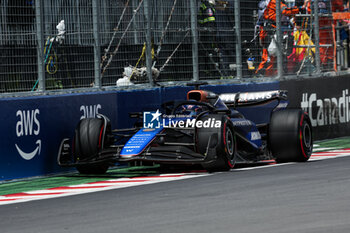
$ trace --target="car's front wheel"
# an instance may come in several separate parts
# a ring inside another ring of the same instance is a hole
[[[234,167],[235,163],[236,147],[236,143],[234,129],[231,121],[226,115],[218,114],[209,114],[200,120],[204,121],[209,119],[221,122],[221,127],[215,128],[216,127],[208,128],[197,128],[197,149],[199,153],[204,154],[208,153],[208,148],[216,148],[216,158],[213,160],[202,164],[203,168],[210,172],[215,171],[227,171]]]
[[[76,161],[79,162],[87,162],[97,158],[100,149],[102,145],[104,127],[105,127],[103,119],[93,118],[87,118],[80,121],[75,131],[75,135],[74,140],[73,149]],[[101,163],[99,164],[81,164],[76,167],[80,174],[104,174],[108,169],[109,165],[106,163]]]

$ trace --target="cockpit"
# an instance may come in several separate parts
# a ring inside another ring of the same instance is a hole
[[[224,102],[220,99],[218,95],[212,92],[203,90],[192,90],[187,93],[187,100],[194,100],[200,102],[205,102],[210,104],[217,109],[221,110],[225,110],[228,109],[228,108]]]

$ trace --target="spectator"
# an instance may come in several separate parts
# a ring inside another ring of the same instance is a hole
[[[332,0],[331,2],[332,12],[343,12],[344,10],[344,5],[343,0]],[[334,70],[337,70],[336,63],[336,44],[334,44],[333,50],[331,50],[327,56],[328,59],[332,59],[334,63]],[[336,34],[334,26],[332,29],[332,37],[334,42],[336,42]],[[330,22],[334,24],[332,25],[337,25],[336,22],[337,21]]]
[[[350,47],[350,34],[349,36],[350,30],[350,19],[346,19],[342,21],[342,24],[344,27],[341,32],[341,40],[343,40],[343,44],[345,48],[345,62],[347,62],[347,67],[350,67],[350,61],[349,56],[350,50],[349,45]],[[344,1],[344,12],[349,12],[349,0],[345,0],[347,1]]]
[[[320,53],[320,57],[322,68],[328,70],[332,69],[332,64],[334,64],[334,70],[336,67],[335,56],[336,52],[336,48],[334,44],[335,42],[335,33],[332,27],[332,19],[326,15],[319,18],[319,35]],[[333,12],[342,11],[344,10],[343,0],[319,0],[318,4],[319,12],[325,14],[329,14]],[[312,4],[314,4],[314,0],[305,0],[304,6],[307,10],[308,13],[311,13]]]
[[[340,11],[344,11],[344,4],[343,0],[333,0],[331,1],[332,5],[332,11],[335,12]]]
[[[275,69],[276,58],[275,54],[268,54],[268,47],[272,41],[275,33],[276,25],[276,0],[264,1],[268,2],[265,9],[262,14],[263,20],[262,26],[260,26],[260,35],[259,33],[260,44],[263,48],[261,62],[256,72],[258,74],[263,74],[265,68],[265,76],[271,76],[276,75],[276,67]],[[285,4],[281,2],[281,10],[283,16],[291,16],[297,14],[300,10],[296,7],[288,8]]]
[[[343,27],[340,32],[340,35],[341,39],[340,39],[343,43],[343,41],[348,39],[349,38],[349,34],[347,33],[349,33],[348,29],[350,29],[346,26],[349,24],[349,20],[343,20],[342,19],[341,24]],[[348,11],[348,1],[345,5],[344,3],[344,12],[347,11]]]
[[[307,33],[306,30],[303,29],[304,25],[300,26],[296,24],[293,34],[294,39],[293,40],[293,48],[292,52],[287,58],[287,72],[290,73],[294,74],[295,73],[299,74],[303,70],[306,68],[307,71],[310,71],[315,68],[312,64],[313,60],[313,56],[315,53],[314,43],[311,40],[311,39]],[[302,46],[304,47],[297,47],[299,46],[303,45]]]
[[[216,7],[216,20],[217,32],[216,39],[220,57],[220,63],[221,67],[220,68],[222,72],[225,76],[231,76],[229,65],[234,63],[235,52],[234,29],[235,24],[234,19],[233,0],[229,0],[227,1],[223,1],[217,2]]]
[[[199,33],[200,31],[199,46],[200,60],[199,64],[200,68],[200,76],[213,76],[213,71],[219,73],[219,75],[223,76],[219,67],[219,56],[216,41],[217,28],[216,23],[216,10],[214,6],[216,4],[215,0],[201,0],[198,15]],[[204,74],[201,72],[204,71]]]

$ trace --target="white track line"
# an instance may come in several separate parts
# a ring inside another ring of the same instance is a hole
[[[76,185],[57,187],[48,189],[5,195],[0,197],[0,205],[10,204],[38,200],[61,197],[109,190],[124,188],[156,183],[187,179],[212,175],[209,173],[180,173],[176,174],[164,174],[157,176],[125,178],[113,179]],[[311,156],[310,161],[323,160],[336,158],[350,156],[350,149],[345,149],[341,150],[334,150],[326,152],[316,152]],[[242,168],[232,169],[231,172],[240,171],[246,171],[258,169],[289,165],[294,163],[285,163],[281,164],[273,164]]]
[[[176,176],[173,174],[165,174],[158,177],[153,177],[149,178],[143,177],[139,180],[135,178],[126,178],[116,179],[99,182],[98,183],[94,182],[86,184],[67,186],[54,188],[50,189],[40,190],[0,196],[0,205],[31,201],[34,200],[38,200],[61,197],[82,194],[108,190],[124,188],[142,185],[173,181],[176,180],[181,180],[211,175],[207,173],[190,173],[186,174],[184,173]],[[106,186],[104,187],[95,187],[97,186]]]

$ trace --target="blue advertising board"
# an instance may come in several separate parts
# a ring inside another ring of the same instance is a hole
[[[115,106],[116,98],[116,93],[102,93],[98,94],[85,94],[56,96],[34,97],[10,99],[0,99],[1,116],[0,131],[1,129],[0,150],[0,180],[42,175],[65,171],[57,165],[56,158],[57,152],[61,139],[72,136],[76,125],[80,119],[88,117],[94,117],[99,113],[105,114],[114,120],[116,117],[117,109],[109,106]]]

